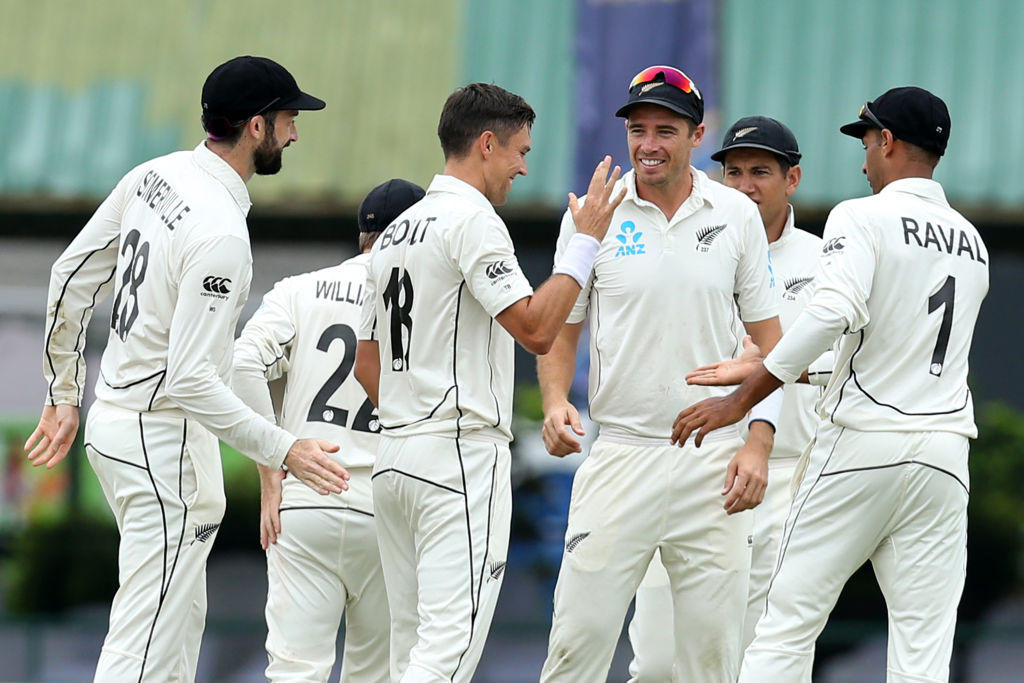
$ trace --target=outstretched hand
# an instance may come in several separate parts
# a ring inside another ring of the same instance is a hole
[[[79,426],[79,410],[77,406],[63,404],[55,406],[44,406],[39,423],[24,445],[27,456],[34,466],[45,465],[47,469],[53,468],[66,457],[75,439]]]
[[[760,347],[755,344],[749,334],[743,338],[743,351],[735,358],[717,362],[697,368],[686,375],[686,383],[692,385],[717,386],[737,385],[741,383],[758,367],[762,364],[763,356]]]

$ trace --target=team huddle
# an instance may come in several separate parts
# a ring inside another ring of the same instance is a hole
[[[252,458],[261,472],[260,538],[267,555],[267,678],[272,681],[326,681],[334,665],[337,633],[344,618],[343,683],[471,681],[484,647],[505,571],[511,519],[511,420],[515,342],[537,355],[545,447],[556,458],[582,451],[583,424],[569,394],[584,326],[589,326],[589,412],[599,431],[574,479],[542,681],[605,682],[630,603],[631,682],[810,682],[815,642],[848,577],[870,559],[889,611],[888,682],[947,681],[958,605],[965,578],[968,440],[977,435],[966,374],[974,325],[988,286],[988,251],[974,227],[950,206],[932,174],[949,142],[950,118],[943,100],[918,87],[897,87],[866,103],[841,132],[862,141],[871,196],[842,202],[831,211],[821,239],[796,227],[790,199],[801,181],[801,153],[793,131],[776,119],[753,115],[736,120],[711,158],[722,165],[722,183],[690,165],[705,132],[703,96],[686,74],[668,65],[645,68],[632,79],[622,108],[631,171],[624,173],[607,156],[596,166],[585,197],[570,193],[549,278],[534,290],[519,266],[509,232],[494,208],[505,203],[515,177],[526,174],[534,111],[524,99],[493,84],[460,87],[445,101],[437,130],[446,164],[425,189],[397,178],[375,187],[358,208],[359,254],[336,266],[283,279],[233,340],[251,280],[247,180],[281,170],[283,149],[298,139],[296,116],[326,103],[302,91],[284,67],[264,57],[237,57],[212,71],[201,92],[205,138],[195,149],[149,160],[127,174],[53,266],[46,312],[46,407],[25,448],[35,465],[60,463],[77,435],[85,372],[84,331],[97,302],[114,293],[111,327],[85,429],[85,448],[120,530],[119,580],[95,681],[194,681],[206,611],[205,568],[225,507],[218,438]],[[268,382],[284,377],[286,389],[276,416]]]

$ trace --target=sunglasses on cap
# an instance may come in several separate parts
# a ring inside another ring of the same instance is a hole
[[[686,74],[679,70],[668,66],[651,66],[639,72],[631,81],[628,90],[630,91],[638,85],[657,81],[660,74],[663,81],[687,93],[694,93],[700,98],[700,94],[693,82]]]
[[[255,117],[263,114],[282,98],[279,96],[270,101],[256,112],[242,119],[236,121],[232,121],[226,116],[218,115],[203,119],[204,127],[209,137],[214,140],[220,140],[230,136],[232,131]]]
[[[880,122],[880,121],[869,108],[868,103],[865,103],[861,108],[859,114],[859,118],[866,118],[869,122],[880,130],[887,129],[888,127]]]

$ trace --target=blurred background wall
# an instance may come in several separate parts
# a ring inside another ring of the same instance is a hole
[[[708,132],[694,162],[715,175],[709,156],[727,125],[742,115],[766,113],[790,124],[802,145],[804,180],[794,198],[798,225],[819,233],[827,212],[837,201],[867,194],[860,145],[836,131],[866,101],[893,86],[915,84],[931,89],[947,101],[953,120],[951,144],[937,174],[953,204],[978,225],[991,250],[991,293],[979,321],[972,361],[972,381],[983,430],[972,457],[971,562],[958,639],[955,681],[1017,681],[1024,664],[1021,541],[1024,480],[1024,362],[1015,350],[1021,335],[1019,293],[1024,287],[1024,91],[1024,3],[1014,0],[863,0],[857,3],[786,0],[311,0],[287,3],[262,0],[95,0],[0,0],[0,415],[0,680],[78,681],[90,678],[113,586],[116,532],[84,458],[72,458],[54,473],[29,472],[19,450],[43,401],[40,344],[49,265],[120,177],[137,162],[200,142],[199,91],[212,67],[238,54],[264,54],[288,66],[302,87],[328,101],[328,109],[299,116],[299,142],[287,151],[283,173],[251,182],[255,278],[245,320],[276,278],[327,265],[355,254],[355,209],[367,189],[392,176],[427,184],[443,163],[435,133],[439,111],[450,90],[469,81],[494,82],[523,95],[538,111],[528,176],[516,180],[505,216],[529,278],[538,285],[549,271],[557,225],[569,190],[580,192],[595,162],[607,152],[628,166],[621,120],[614,118],[632,74],[651,63],[673,64],[692,76],[706,99]],[[543,658],[572,466],[545,457],[536,434],[539,405],[531,357],[518,357],[515,519],[513,549],[501,604],[478,681],[535,681]],[[226,451],[229,511],[211,562],[211,616],[200,673],[201,680],[258,680],[264,663],[262,612],[265,582],[256,536],[257,484],[249,461]],[[882,681],[885,613],[868,571],[851,584],[820,644],[819,681]],[[101,306],[88,338],[93,361],[103,347],[105,312]],[[625,648],[620,647],[611,680],[624,680]]]

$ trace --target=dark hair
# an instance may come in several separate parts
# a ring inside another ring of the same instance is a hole
[[[438,134],[445,159],[463,157],[468,153],[473,141],[486,131],[493,132],[501,144],[505,144],[509,137],[525,126],[532,126],[536,116],[534,111],[523,98],[493,84],[472,83],[457,90],[449,96],[443,108],[438,126]]]
[[[224,116],[214,116],[207,119],[204,115],[201,119],[204,129],[211,140],[234,146],[238,141],[245,126],[252,117],[234,123]],[[275,110],[257,115],[262,117],[270,134],[273,135],[275,121],[279,111]]]
[[[372,232],[360,232],[358,236],[358,247],[360,254],[370,249],[383,232],[381,231],[374,231]]]

